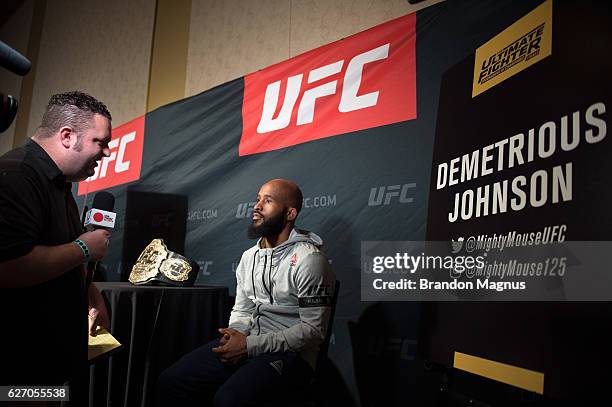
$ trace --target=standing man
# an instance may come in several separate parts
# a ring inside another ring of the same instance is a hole
[[[36,133],[25,145],[8,152],[0,158],[0,322],[2,329],[0,336],[0,385],[60,385],[71,382],[70,398],[74,401],[83,395],[87,382],[83,383],[83,372],[87,373],[88,307],[89,302],[89,328],[92,332],[97,324],[108,327],[108,316],[102,297],[93,284],[86,294],[84,262],[103,259],[107,251],[109,232],[104,230],[83,233],[76,203],[72,195],[71,183],[85,179],[93,174],[98,160],[110,155],[108,144],[111,138],[111,115],[104,104],[87,94],[77,91],[52,96]]]
[[[264,184],[258,193],[248,234],[251,239],[259,238],[257,244],[244,253],[236,271],[237,283],[235,304],[230,316],[229,327],[219,329],[222,337],[199,348],[184,357],[160,375],[158,392],[161,405],[195,405],[232,406],[259,405],[264,402],[280,402],[284,400],[299,397],[299,390],[308,384],[314,371],[320,345],[324,340],[330,314],[332,294],[335,278],[324,255],[319,250],[322,244],[321,238],[313,233],[296,229],[294,225],[302,205],[303,197],[297,185],[287,180],[275,179]]]

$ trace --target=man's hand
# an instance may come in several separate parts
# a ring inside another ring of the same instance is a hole
[[[89,309],[88,316],[89,334],[92,336],[96,336],[97,327],[99,326],[107,330],[110,325],[110,321],[105,307],[101,309],[93,308],[93,307]]]
[[[87,247],[90,253],[90,260],[97,261],[95,260],[100,260],[106,255],[110,236],[110,232],[104,229],[96,229],[96,230],[89,232],[84,233],[77,238],[81,240],[87,245]]]
[[[225,333],[226,329],[231,329],[229,328],[220,328],[219,331],[222,335],[220,339],[219,340],[220,346],[222,346],[226,344],[230,339],[230,334],[226,332]]]
[[[220,346],[212,349],[224,363],[236,364],[247,355],[246,336],[240,332],[232,328],[220,328],[219,331],[222,335],[220,339]]]
[[[108,330],[110,326],[110,319],[104,300],[101,295],[96,286],[92,284],[89,289],[89,304],[88,321],[89,325],[88,329],[91,336],[96,336],[97,325]]]

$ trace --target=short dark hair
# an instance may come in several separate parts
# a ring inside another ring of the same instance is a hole
[[[41,124],[38,130],[38,134],[42,137],[49,137],[64,126],[71,126],[77,134],[90,127],[94,114],[99,114],[112,121],[111,115],[107,108],[103,103],[92,96],[83,92],[77,91],[65,92],[67,93],[56,94],[51,97],[44,113]]]

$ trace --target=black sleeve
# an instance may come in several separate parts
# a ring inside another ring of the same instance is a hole
[[[44,224],[44,216],[43,212],[44,198],[36,180],[36,176],[31,169],[22,168],[0,169],[0,261],[12,260],[26,255],[40,242],[42,225]]]

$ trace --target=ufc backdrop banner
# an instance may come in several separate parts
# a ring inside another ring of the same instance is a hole
[[[419,366],[416,361],[422,305],[419,301],[361,301],[361,242],[458,241],[542,232],[571,241],[609,241],[611,192],[610,177],[611,142],[606,133],[610,107],[610,15],[605,4],[555,1],[488,1],[472,2],[448,1],[388,22],[156,110],[112,130],[111,156],[102,160],[94,175],[74,188],[79,206],[91,205],[95,192],[103,189],[115,195],[116,222],[100,279],[125,280],[140,251],[154,238],[163,237],[169,249],[195,260],[201,268],[197,283],[225,285],[235,292],[235,270],[243,251],[255,243],[246,237],[256,194],[263,183],[272,178],[293,179],[304,192],[303,208],[296,225],[319,234],[341,285],[330,353],[353,399],[359,397],[362,405],[403,405],[414,396],[405,392],[406,380],[415,380]],[[488,291],[481,296],[455,295],[457,299],[495,300]],[[484,304],[472,302],[470,312],[477,316]],[[558,289],[564,282],[552,278],[548,284]],[[445,355],[432,357],[449,364]]]

